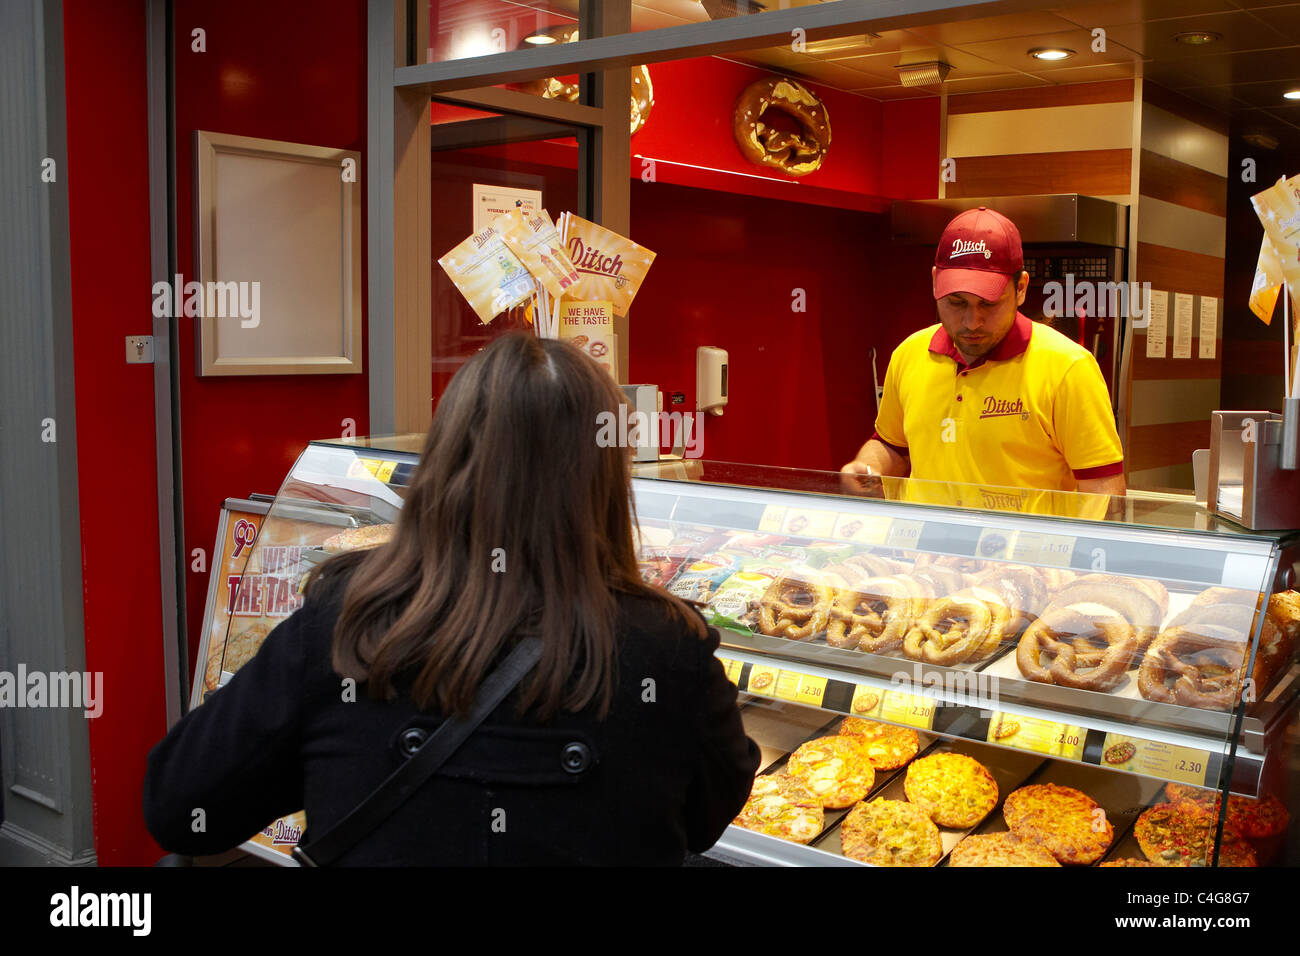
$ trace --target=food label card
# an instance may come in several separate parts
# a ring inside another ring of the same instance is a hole
[[[613,305],[607,301],[566,301],[562,303],[560,314],[559,338],[580,349],[612,374],[613,346]]]

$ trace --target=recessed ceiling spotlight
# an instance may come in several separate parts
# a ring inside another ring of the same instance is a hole
[[[557,42],[555,37],[542,34],[536,34],[524,38],[524,42],[535,45],[547,45]]]
[[[1300,100],[1300,89],[1295,89],[1287,91],[1283,94],[1283,98],[1289,100]]]
[[[1048,61],[1062,60],[1074,55],[1075,51],[1069,49],[1049,47],[1050,48],[1033,48],[1028,51],[1029,55],[1037,59]]]
[[[1183,44],[1196,46],[1210,44],[1218,41],[1222,39],[1223,35],[1219,33],[1208,31],[1185,31],[1174,35],[1175,41]]]

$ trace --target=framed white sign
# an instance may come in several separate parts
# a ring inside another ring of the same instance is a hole
[[[361,203],[360,155],[355,151],[200,131],[194,133],[195,276],[176,276],[169,292],[172,314],[195,318],[197,373],[202,376],[304,374],[353,374],[362,372]],[[160,291],[155,285],[155,310]]]
[[[528,214],[542,208],[542,190],[495,186],[475,183],[473,187],[473,224],[472,233],[476,234],[489,225],[499,216],[519,206]]]

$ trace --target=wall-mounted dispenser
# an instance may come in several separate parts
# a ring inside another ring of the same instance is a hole
[[[709,346],[697,347],[697,409],[701,412],[706,412],[721,416],[728,401],[728,353],[725,349]]]

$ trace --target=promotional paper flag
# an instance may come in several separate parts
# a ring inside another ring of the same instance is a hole
[[[533,277],[491,226],[464,240],[437,261],[442,267],[473,308],[482,323],[487,324],[498,314],[524,302],[534,293]]]
[[[626,315],[630,306],[655,258],[655,253],[599,225],[570,213],[566,215],[562,233],[567,243],[566,250],[580,277],[578,282],[565,293],[567,299],[590,301],[610,301],[616,315]]]
[[[1249,300],[1249,307],[1266,325],[1270,324],[1283,280],[1279,256],[1266,235],[1262,241]]]
[[[1292,290],[1300,288],[1300,177],[1292,177],[1253,196],[1251,202],[1263,226],[1266,239],[1272,246],[1279,260],[1281,280],[1286,282]],[[1267,277],[1265,281],[1278,281],[1272,277]]]

